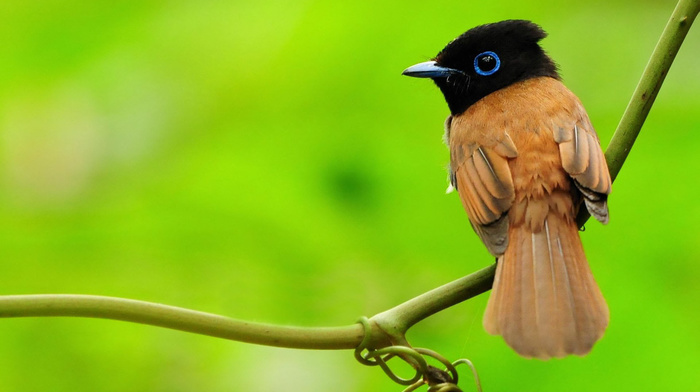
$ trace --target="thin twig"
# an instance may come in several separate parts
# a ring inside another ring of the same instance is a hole
[[[358,324],[341,327],[325,327],[317,328],[281,326],[237,320],[213,314],[154,303],[120,298],[88,295],[49,294],[47,295],[26,295],[0,296],[0,318],[25,317],[84,317],[110,319],[157,326],[221,338],[264,345],[293,348],[318,349],[348,349],[355,348],[363,338],[364,332],[362,327]]]
[[[371,320],[377,323],[382,330],[388,334],[394,344],[400,344],[405,332],[412,326],[424,319],[440,311],[448,308],[468,299],[490,290],[492,285],[495,271],[495,263],[466,276],[427,292],[386,311],[373,316]]]
[[[363,327],[359,324],[336,327],[298,327],[282,326],[238,320],[208,313],[154,303],[113,297],[64,294],[47,294],[43,295],[24,295],[0,296],[0,318],[27,317],[84,317],[110,319],[157,326],[237,341],[279,347],[307,349],[354,349],[359,345],[365,334]],[[381,314],[381,320],[399,320],[410,325],[434,313],[488,290],[491,284],[492,266],[481,270],[435,289]],[[372,329],[367,347],[378,348],[391,345],[394,340],[389,328],[380,325],[372,319],[370,325]]]
[[[667,74],[693,22],[700,11],[700,0],[680,0],[673,12],[655,48],[615,132],[614,133],[605,154],[611,177],[614,181],[619,173],[643,125]],[[579,227],[583,226],[590,216],[586,208],[581,208],[577,220]]]

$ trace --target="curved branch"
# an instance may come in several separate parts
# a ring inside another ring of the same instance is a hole
[[[395,345],[403,342],[404,335],[409,328],[424,319],[440,311],[448,308],[470,298],[474,297],[491,289],[495,271],[495,263],[471,274],[427,292],[386,311],[373,316],[370,320],[376,323],[390,338]]]
[[[654,102],[664,80],[693,22],[700,11],[700,0],[682,0],[679,1],[660,38],[615,132],[606,153],[606,157],[612,178],[615,179],[628,155]]]
[[[0,318],[27,317],[84,317],[110,319],[157,326],[237,341],[271,346],[306,349],[354,349],[361,343],[365,332],[360,324],[337,327],[298,327],[282,326],[238,320],[208,313],[143,301],[103,296],[59,294],[25,295],[0,296]],[[370,320],[371,336],[368,348],[378,348],[391,345],[394,340],[390,320],[398,320],[396,325],[406,329],[417,322],[432,314],[486,291],[490,288],[493,270],[491,266],[430,291],[376,316]]]
[[[680,0],[673,12],[655,48],[627,107],[612,137],[605,154],[612,180],[614,181],[619,173],[643,125],[667,74],[693,22],[700,11],[700,0]],[[581,209],[577,218],[578,227],[583,226],[590,216],[586,209]]]
[[[157,326],[232,340],[265,345],[294,348],[321,349],[346,349],[355,348],[362,339],[364,332],[362,327],[358,324],[341,327],[312,328],[280,326],[237,320],[213,314],[148,302],[120,298],[88,295],[51,294],[47,295],[26,295],[0,296],[0,318],[19,317],[82,317],[110,319]]]

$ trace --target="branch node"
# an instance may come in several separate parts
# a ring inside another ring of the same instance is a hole
[[[409,392],[414,391],[424,385],[428,385],[428,392],[462,392],[457,385],[458,377],[456,366],[462,363],[468,364],[472,371],[478,391],[481,392],[480,380],[473,365],[468,359],[461,359],[452,363],[436,352],[425,348],[413,348],[407,345],[397,345],[376,349],[370,346],[372,341],[377,340],[372,336],[373,330],[371,320],[366,317],[361,317],[358,321],[364,329],[364,335],[362,341],[355,349],[354,356],[361,364],[368,366],[380,366],[387,376],[398,384],[408,386],[403,392]],[[387,362],[397,356],[416,371],[412,378],[403,378],[397,375],[389,366]],[[443,364],[446,370],[442,370],[427,364],[427,358],[432,358]]]

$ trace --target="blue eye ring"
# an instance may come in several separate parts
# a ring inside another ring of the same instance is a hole
[[[479,54],[475,57],[474,62],[474,68],[477,74],[484,76],[488,76],[494,73],[499,70],[501,64],[500,59],[496,53],[491,51],[487,51]],[[496,62],[495,66],[491,69],[486,71],[482,70],[479,65],[479,60],[487,56],[492,57]]]

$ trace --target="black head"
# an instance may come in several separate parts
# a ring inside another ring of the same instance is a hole
[[[451,42],[431,61],[415,65],[405,70],[404,75],[418,77],[427,77],[433,79],[444,95],[452,114],[460,114],[477,101],[491,93],[519,81],[540,76],[547,76],[559,79],[556,65],[537,43],[548,34],[537,25],[527,20],[507,20],[500,22],[478,26],[466,32]]]

